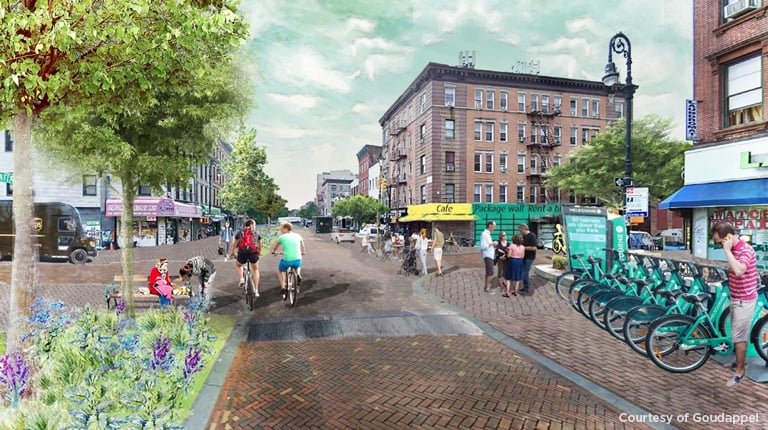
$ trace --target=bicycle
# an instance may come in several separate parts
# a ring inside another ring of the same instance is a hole
[[[281,291],[281,297],[283,301],[288,300],[289,305],[294,308],[297,298],[300,292],[300,277],[296,268],[291,266],[284,272],[286,288]],[[275,255],[284,255],[281,251],[280,253],[275,253]]]
[[[556,227],[557,231],[553,234],[552,249],[554,253],[559,254],[566,254],[565,234],[561,230],[560,224],[557,224]]]
[[[244,285],[244,289],[246,298],[246,303],[250,311],[253,311],[255,303],[257,297],[253,279],[250,268],[251,262],[247,262],[243,266]]]

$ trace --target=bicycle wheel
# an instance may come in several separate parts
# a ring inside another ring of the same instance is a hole
[[[632,350],[644,356],[647,356],[646,347],[646,339],[649,327],[651,323],[665,314],[667,308],[657,305],[641,305],[629,311],[624,318],[624,323],[622,332],[624,341],[629,345]]]
[[[594,295],[600,292],[610,290],[610,288],[603,284],[593,284],[580,289],[577,294],[576,303],[576,307],[579,312],[587,318],[589,318],[589,305],[591,300]]]
[[[606,306],[609,301],[619,296],[623,296],[622,292],[613,290],[609,290],[593,295],[589,303],[588,312],[589,318],[602,329],[606,328],[603,320],[603,316],[606,310]]]
[[[577,298],[578,300],[578,294],[582,288],[592,285],[603,285],[596,281],[592,280],[581,280],[573,282],[569,288],[568,297],[571,304],[574,309],[579,310],[578,305]]]
[[[552,243],[553,251],[557,254],[563,254],[564,252],[564,248],[563,243],[559,240],[555,239]]]
[[[624,341],[623,329],[626,315],[628,311],[634,308],[642,303],[642,299],[638,297],[615,297],[605,305],[605,310],[603,314],[603,322],[607,331],[616,338],[622,341]]]
[[[255,298],[255,292],[252,278],[248,272],[246,280],[246,302],[248,305],[250,311],[253,311],[255,304],[256,299]]]
[[[286,284],[287,288],[287,292],[289,304],[291,307],[295,306],[296,300],[296,275],[295,271],[291,270],[287,272],[287,280]]]
[[[570,286],[579,279],[580,273],[570,270],[572,271],[567,271],[558,276],[555,281],[555,290],[558,296],[566,301],[570,301]]]
[[[709,345],[692,345],[685,343],[689,339],[703,340],[711,338],[709,331],[705,326],[699,325],[692,327],[696,322],[695,318],[685,315],[669,315],[655,321],[649,328],[646,344],[646,351],[649,357],[656,365],[664,370],[674,373],[686,373],[698,369],[707,361],[711,352]]]
[[[768,314],[759,319],[752,328],[750,339],[752,344],[761,358],[767,362],[768,362]]]

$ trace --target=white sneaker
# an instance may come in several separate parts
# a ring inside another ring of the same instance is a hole
[[[260,297],[260,295],[258,289],[256,289],[255,292],[255,296],[256,298]]]

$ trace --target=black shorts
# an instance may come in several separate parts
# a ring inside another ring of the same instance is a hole
[[[248,262],[252,263],[256,263],[259,261],[259,257],[260,257],[258,253],[239,253],[238,251],[236,258],[238,263],[242,265],[247,263]]]

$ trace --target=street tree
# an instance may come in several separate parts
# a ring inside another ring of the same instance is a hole
[[[234,69],[230,63],[222,63],[203,76],[190,78],[188,88],[183,91],[172,88],[155,87],[154,102],[130,112],[115,109],[110,105],[99,106],[92,109],[54,107],[42,115],[40,125],[33,136],[50,160],[54,160],[52,171],[58,171],[62,168],[78,172],[89,171],[112,177],[108,185],[122,196],[121,241],[124,245],[121,255],[123,278],[129,283],[133,274],[133,204],[141,186],[149,187],[159,194],[166,185],[186,187],[195,174],[196,167],[210,163],[210,155],[216,140],[223,138],[219,134],[225,123],[236,125],[246,112],[248,104]],[[126,286],[127,312],[132,315],[134,310],[133,288]]]
[[[34,252],[32,225],[34,209],[33,165],[29,162],[33,155],[32,131],[41,114],[51,107],[63,105],[77,109],[81,107],[111,105],[115,111],[131,112],[153,102],[155,87],[175,87],[182,91],[191,77],[204,75],[211,65],[227,60],[244,39],[248,27],[236,11],[237,0],[206,2],[196,0],[164,1],[142,0],[103,0],[96,2],[76,0],[47,1],[27,0],[3,3],[0,12],[0,126],[14,125],[14,194],[13,209],[16,235],[13,254],[8,340],[10,350],[15,349],[21,313],[28,309],[34,296],[34,276],[37,258]]]
[[[376,223],[378,215],[388,212],[388,208],[376,199],[369,196],[359,194],[352,197],[341,200],[335,203],[332,209],[332,215],[335,217],[349,217],[359,225],[370,222]]]
[[[316,203],[312,201],[308,201],[297,213],[297,216],[307,219],[311,219],[315,217],[320,215],[320,210]]]
[[[584,146],[573,152],[562,164],[549,170],[546,182],[547,187],[596,198],[609,207],[618,208],[623,207],[624,189],[614,184],[614,178],[624,177],[625,159],[625,124],[623,120],[609,127]],[[649,200],[653,206],[674,192],[684,184],[681,174],[684,164],[684,152],[690,148],[690,143],[669,137],[672,126],[671,120],[662,118],[656,115],[648,115],[632,123],[631,158],[635,187],[649,187]]]
[[[266,149],[256,144],[256,130],[242,130],[236,139],[229,159],[224,162],[223,171],[227,180],[220,192],[223,207],[230,212],[244,214],[255,211],[263,213],[270,218],[274,218],[285,205],[286,201],[278,194],[279,188],[272,177],[264,171],[267,161]]]

